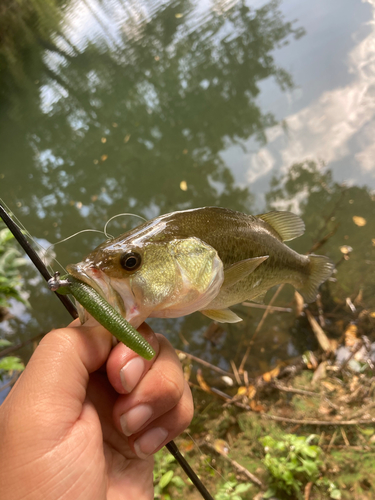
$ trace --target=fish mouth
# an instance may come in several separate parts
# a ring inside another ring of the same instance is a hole
[[[126,309],[124,301],[120,294],[113,288],[108,277],[102,271],[92,264],[82,263],[71,264],[66,267],[66,270],[75,278],[85,283],[94,289],[113,307],[124,317],[126,317]]]

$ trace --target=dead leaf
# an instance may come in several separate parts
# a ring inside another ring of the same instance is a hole
[[[199,385],[205,392],[212,393],[210,386],[206,383],[203,377],[202,372],[199,368],[197,371],[197,376],[196,374],[197,380]]]
[[[126,144],[129,140],[131,136],[132,135],[128,134],[124,137],[124,143]]]
[[[325,361],[321,362],[316,370],[313,375],[313,377],[311,383],[314,386],[320,380],[326,377],[326,369],[327,363],[328,362]]]
[[[107,140],[104,136],[103,138],[102,136],[101,141],[103,144],[107,142]]]
[[[340,251],[345,255],[346,255],[350,254],[353,250],[352,246],[344,245],[340,247]]]
[[[302,296],[299,292],[295,291],[294,296],[295,312],[295,316],[298,317],[301,315],[304,309],[304,306],[305,302]]]
[[[245,386],[240,386],[237,391],[237,395],[239,396],[243,396],[247,395],[247,387]]]
[[[336,386],[333,384],[327,381],[322,381],[321,384],[323,386],[330,392],[332,392],[336,390]]]
[[[327,352],[331,352],[332,349],[331,344],[328,338],[325,333],[309,310],[306,310],[306,314],[311,327],[317,339],[319,344],[324,351]]]
[[[365,226],[367,222],[366,219],[360,216],[353,216],[353,221],[357,226],[361,227]]]
[[[318,368],[318,363],[316,358],[313,352],[311,351],[305,351],[303,354],[303,359],[305,363],[307,368],[310,369],[316,370],[317,366]]]
[[[220,439],[216,439],[213,444],[214,449],[220,454],[223,455],[227,455],[229,451],[229,447],[228,443],[224,440]]]
[[[250,400],[252,400],[255,396],[257,391],[254,385],[249,385],[247,389],[247,395]]]
[[[263,374],[262,377],[265,382],[269,382],[274,378],[275,378],[279,375],[280,371],[280,366],[276,366],[274,369]]]
[[[266,408],[262,405],[257,402],[254,399],[250,401],[250,407],[252,411],[257,412],[265,412]]]
[[[103,161],[103,162],[107,160],[108,157],[109,156],[105,154],[101,156],[101,161]]]
[[[344,334],[345,338],[345,346],[350,347],[354,346],[357,342],[358,340],[357,333],[358,335],[358,330],[357,326],[353,323],[350,323],[346,330]]]

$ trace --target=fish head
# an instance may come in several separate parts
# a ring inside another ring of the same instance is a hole
[[[219,292],[224,279],[223,264],[215,249],[198,238],[191,237],[182,239],[174,238],[168,241],[162,239],[155,241],[151,238],[145,241],[128,239],[109,241],[99,246],[81,262],[67,266],[68,273],[92,286],[126,319],[136,328],[148,317],[179,317],[204,308]]]

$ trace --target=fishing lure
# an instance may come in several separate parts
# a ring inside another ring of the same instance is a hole
[[[102,297],[90,286],[83,282],[76,279],[68,274],[60,278],[60,273],[56,272],[52,278],[48,281],[48,285],[51,290],[63,295],[70,294],[85,308],[87,312],[103,326],[121,342],[138,354],[147,360],[153,359],[155,351],[147,341],[140,335],[138,331],[134,328]]]

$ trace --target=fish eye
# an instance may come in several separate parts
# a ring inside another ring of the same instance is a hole
[[[141,255],[135,252],[130,252],[123,255],[120,260],[120,263],[123,268],[128,271],[132,271],[137,270],[141,263]]]

